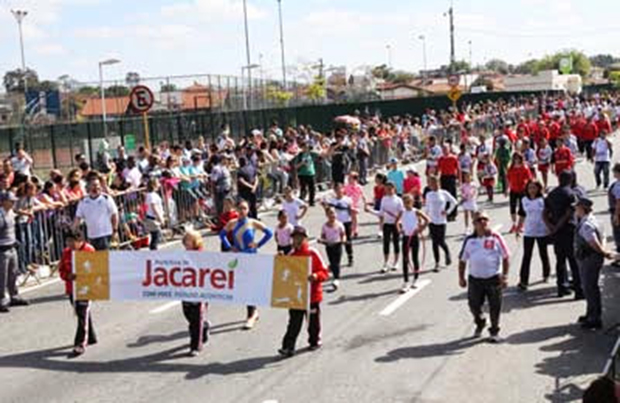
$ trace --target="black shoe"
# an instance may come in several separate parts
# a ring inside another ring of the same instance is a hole
[[[309,350],[311,351],[315,351],[321,348],[322,346],[322,344],[320,343],[316,344],[314,344],[309,346]]]
[[[582,300],[586,299],[585,298],[584,294],[581,292],[577,292],[576,294],[575,292],[574,299],[575,301]]]
[[[587,316],[585,315],[581,316],[580,315],[578,319],[577,320],[577,321],[579,324],[587,322]]]
[[[561,288],[559,289],[558,290],[558,297],[561,298],[568,295],[571,295],[572,291],[570,289],[566,288]]]
[[[80,346],[76,346],[69,354],[68,357],[70,359],[76,358],[84,354],[85,352],[85,351],[84,347]]]
[[[19,298],[13,298],[10,302],[10,304],[9,305],[13,307],[20,306],[28,306],[30,305],[29,302],[23,299]]]
[[[524,292],[527,291],[528,287],[525,285],[521,283],[520,282],[517,286],[518,291]]]
[[[620,260],[617,260],[611,263],[612,268],[613,267],[616,268],[620,268]]]
[[[203,332],[203,344],[206,345],[209,343],[210,335],[210,327],[211,325],[209,321],[208,321],[204,323]]]
[[[282,348],[278,350],[278,353],[284,358],[288,358],[293,357],[295,353],[294,350]]]
[[[581,324],[581,327],[586,330],[599,330],[603,328],[603,325],[601,321],[589,322],[591,321],[586,321]]]
[[[451,258],[446,258],[446,265],[447,267],[451,266],[452,262]]]
[[[9,307],[7,306],[0,306],[0,313],[9,313],[10,311]]]
[[[486,326],[486,320],[485,320],[478,324],[477,324],[475,329],[474,336],[475,337],[477,338],[482,336],[482,334]]]
[[[348,265],[349,267],[353,267],[354,261],[352,257],[351,256],[348,260]]]

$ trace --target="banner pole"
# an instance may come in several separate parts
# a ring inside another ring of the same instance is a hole
[[[142,115],[143,119],[144,137],[145,144],[145,148],[150,151],[150,135],[149,130],[148,115],[145,111]]]

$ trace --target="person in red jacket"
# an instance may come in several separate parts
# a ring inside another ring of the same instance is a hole
[[[438,171],[440,175],[440,182],[441,188],[447,191],[455,198],[457,198],[457,189],[460,176],[461,177],[459,160],[457,156],[453,154],[450,146],[444,145],[443,150],[443,154],[438,161]],[[456,209],[448,216],[448,221],[455,221],[457,213]]]
[[[606,115],[599,111],[599,115],[597,120],[596,123],[599,133],[604,131],[607,135],[612,133],[612,127],[609,119]]]
[[[527,185],[532,178],[532,174],[528,166],[524,164],[524,159],[521,153],[515,152],[512,157],[512,162],[507,173],[507,178],[509,186],[509,199],[510,213],[512,221],[512,225],[510,233],[521,231],[517,226],[517,213],[522,214],[523,210],[522,203],[522,199],[525,195]]]
[[[560,122],[560,116],[556,116],[553,121],[549,124],[549,139],[551,144],[553,144],[561,137],[562,131],[562,126]]]
[[[67,246],[63,251],[59,267],[59,274],[61,279],[65,281],[65,293],[74,309],[77,317],[77,327],[74,342],[74,348],[70,355],[73,358],[84,354],[87,345],[93,345],[97,343],[97,337],[92,322],[91,305],[91,301],[74,299],[73,290],[73,284],[76,277],[73,271],[73,251],[90,252],[94,252],[95,248],[84,240],[83,234],[76,230],[71,230],[65,236]]]
[[[594,141],[598,136],[598,131],[599,133],[598,127],[595,122],[593,117],[590,117],[587,122],[582,131],[582,137],[584,145],[584,149],[587,160],[592,160],[592,145]]]
[[[310,350],[315,350],[321,347],[320,303],[323,297],[322,283],[328,279],[329,275],[328,269],[319,252],[314,248],[310,247],[308,240],[308,234],[306,229],[301,226],[296,226],[292,235],[294,249],[290,256],[307,256],[311,258],[311,268],[312,272],[309,278],[311,285],[310,311],[289,309],[289,320],[286,333],[282,342],[282,348],[277,352],[284,357],[292,357],[295,353],[295,345],[303,323],[304,317],[308,314],[308,327]]]
[[[559,177],[563,171],[567,171],[572,169],[574,165],[574,157],[571,151],[562,140],[558,140],[558,146],[555,151],[553,159],[554,161],[555,174]]]

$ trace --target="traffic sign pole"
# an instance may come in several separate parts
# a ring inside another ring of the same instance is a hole
[[[150,135],[148,118],[148,114],[149,113],[145,112],[142,115],[143,119],[144,139],[145,143],[145,147],[148,151],[149,150],[151,149],[150,144]]]

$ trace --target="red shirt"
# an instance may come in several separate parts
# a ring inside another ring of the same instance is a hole
[[[517,136],[511,128],[507,128],[504,130],[504,134],[510,139],[511,143],[515,143],[517,139]]]
[[[599,131],[598,127],[595,123],[591,122],[587,123],[583,129],[583,140],[591,141],[595,140],[598,136]]]
[[[549,126],[549,139],[554,140],[560,137],[562,128],[560,124],[556,121],[553,121]]]
[[[612,130],[611,125],[609,121],[605,116],[603,119],[599,119],[596,123],[597,128],[599,132],[599,133],[603,131],[604,131],[609,134]]]
[[[61,261],[58,268],[61,279],[65,281],[65,295],[73,295],[73,280],[69,280],[69,275],[73,272],[72,269],[72,254],[73,250],[69,248],[65,248],[62,253]],[[79,251],[88,252],[96,252],[93,246],[86,242],[84,242],[82,248],[79,249]]]
[[[385,186],[381,185],[376,185],[373,190],[374,196],[374,200],[377,201],[381,201],[385,194]]]
[[[573,167],[574,163],[574,158],[569,148],[564,145],[559,146],[554,153],[555,165],[555,173],[559,176],[561,172],[566,171],[564,170],[569,170]]]
[[[309,256],[311,259],[312,274],[316,277],[314,281],[311,282],[311,303],[320,303],[323,298],[323,294],[322,283],[329,278],[329,272],[326,265],[321,257],[320,253],[315,249],[307,245],[306,242],[300,249],[296,249],[289,255],[294,256]]]
[[[529,137],[531,133],[530,130],[530,126],[525,122],[521,122],[523,123],[519,123],[517,127],[517,132],[518,134],[521,130],[523,134],[523,135],[527,137]]]
[[[574,119],[571,125],[571,129],[573,133],[577,138],[582,139],[584,134],[584,130],[586,123],[585,119],[579,118],[575,118],[577,119]]]
[[[527,185],[532,178],[532,174],[528,167],[524,165],[520,166],[513,166],[508,169],[507,176],[510,191],[516,193],[525,193]]]
[[[405,194],[420,195],[421,193],[421,181],[420,177],[416,176],[408,176],[404,181],[403,185],[403,189]]]
[[[441,176],[457,176],[459,171],[459,164],[458,159],[455,155],[451,154],[449,155],[445,155],[440,157],[438,161],[438,170]]]

